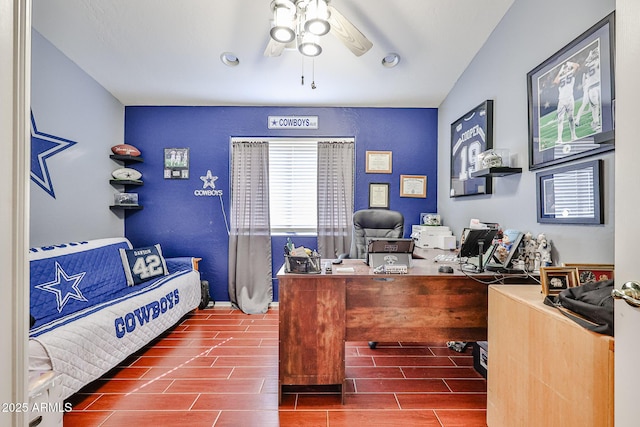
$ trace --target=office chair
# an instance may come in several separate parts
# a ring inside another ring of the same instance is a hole
[[[349,258],[356,259],[364,259],[367,255],[367,238],[377,237],[402,238],[404,234],[404,218],[401,212],[391,210],[381,209],[365,209],[357,211],[353,214],[353,232]]]
[[[377,237],[400,238],[404,237],[404,218],[401,212],[382,209],[366,209],[357,211],[353,215],[353,232],[349,258],[358,259],[364,259],[367,255],[367,238]],[[375,349],[377,342],[370,341],[368,344],[371,349]]]

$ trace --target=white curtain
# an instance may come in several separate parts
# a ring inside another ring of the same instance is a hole
[[[334,258],[338,255],[349,252],[352,233],[352,222],[354,199],[354,142],[350,140],[340,140],[336,141],[322,141],[318,143],[318,179],[317,183],[318,193],[318,222],[317,226],[318,238],[318,249],[322,257],[326,259]]]
[[[229,244],[229,294],[231,303],[247,314],[266,313],[273,299],[271,242],[269,212],[269,156],[268,143],[264,141],[255,141],[247,142],[233,141],[232,148],[231,190],[232,197]]]

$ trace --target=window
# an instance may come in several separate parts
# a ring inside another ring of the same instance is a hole
[[[295,140],[283,139],[269,140],[269,195],[271,232],[275,234],[280,233],[288,233],[313,234],[317,233],[317,148],[318,144],[316,140],[300,139]]]

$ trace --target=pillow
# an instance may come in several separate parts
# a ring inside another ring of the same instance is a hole
[[[159,244],[152,245],[154,246],[130,249],[119,249],[128,286],[133,286],[154,278],[168,274],[168,269]]]

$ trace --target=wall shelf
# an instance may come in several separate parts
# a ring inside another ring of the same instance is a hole
[[[471,173],[471,177],[475,178],[482,177],[500,177],[514,174],[518,174],[522,172],[522,168],[506,167],[491,167],[493,168],[488,168],[475,171]]]
[[[141,186],[145,184],[142,181],[126,180],[111,179],[109,182],[113,185],[124,185]]]
[[[122,163],[125,167],[130,164],[139,163],[143,163],[143,157],[138,156],[111,154],[109,157],[113,160]],[[123,186],[126,193],[127,189],[132,186],[142,186],[143,182],[140,180],[126,180],[110,179],[109,183],[117,189],[119,186]],[[108,207],[113,211],[134,211],[143,209],[143,206],[139,205],[112,205]]]
[[[143,206],[137,205],[112,205],[111,204],[110,209],[115,210],[139,210],[143,209]]]
[[[123,162],[124,163],[140,163],[144,161],[142,157],[138,156],[125,155],[121,155],[111,154],[109,157],[114,160]]]

